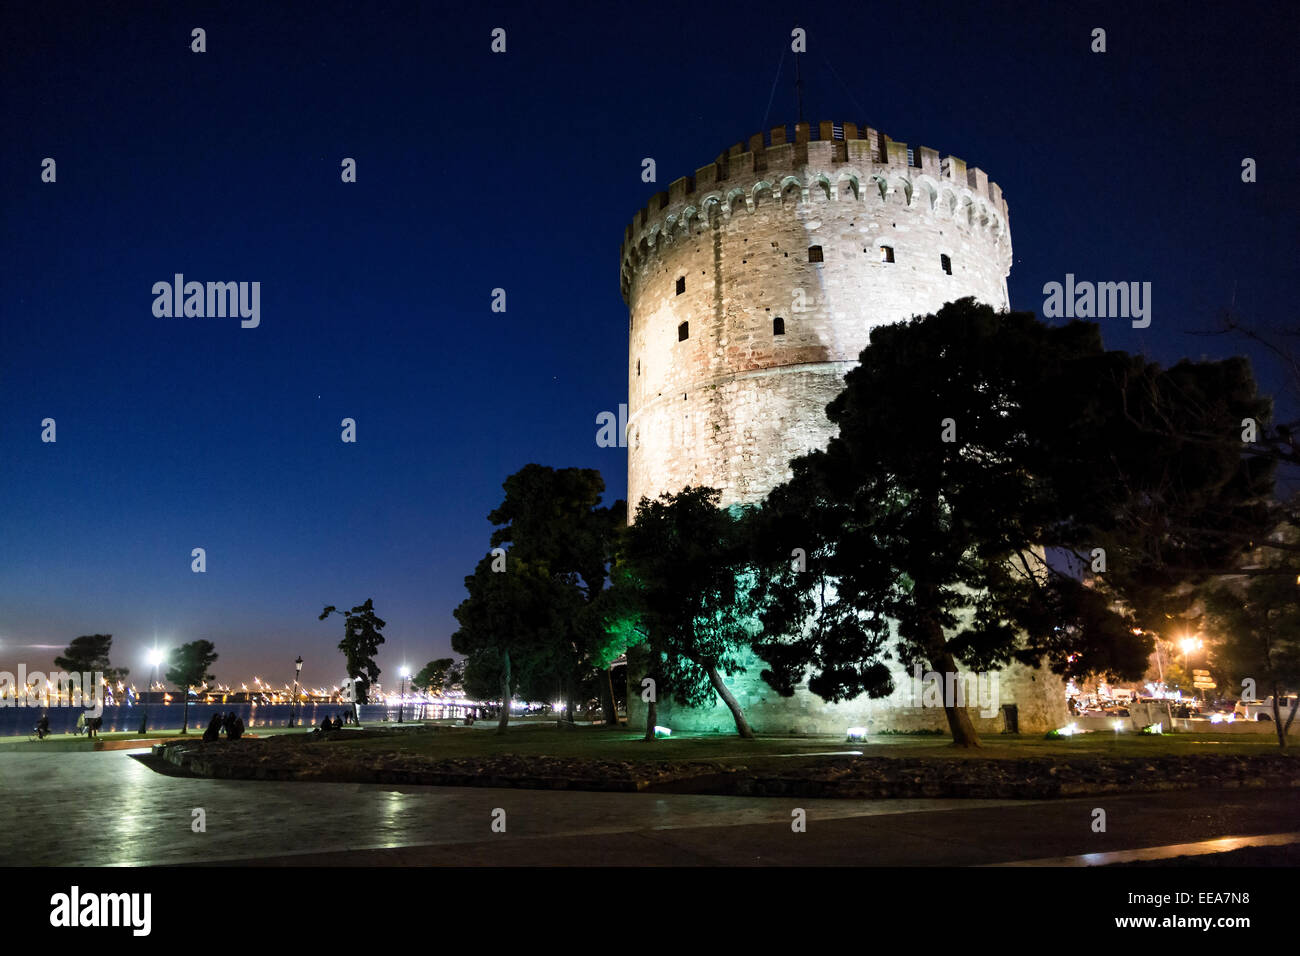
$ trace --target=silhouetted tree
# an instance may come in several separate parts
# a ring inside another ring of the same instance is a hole
[[[440,658],[428,662],[412,679],[412,686],[420,688],[433,696],[442,695],[447,674],[454,662],[453,658]]]
[[[375,614],[372,598],[348,611],[340,611],[334,606],[326,606],[317,619],[324,620],[331,614],[341,614],[345,620],[345,636],[338,646],[345,656],[348,677],[355,683],[357,704],[368,703],[370,687],[377,682],[381,672],[375,659],[379,647],[386,640],[380,632],[387,624]]]
[[[1143,615],[1164,617],[1193,603],[1189,586],[1230,565],[1243,546],[1212,531],[1258,528],[1272,472],[1242,455],[1241,418],[1268,415],[1245,362],[1181,363],[1167,371],[1136,356],[1103,350],[1097,325],[1079,322],[1052,328],[1027,313],[998,313],[967,298],[913,321],[877,328],[826,414],[840,431],[827,448],[792,462],[793,479],[774,490],[752,521],[754,554],[767,565],[758,587],[764,631],[755,649],[771,666],[762,676],[787,695],[811,667],[810,689],[831,701],[893,692],[887,659],[943,672],[999,667],[1014,659],[1036,666],[1045,657],[1062,674],[1092,670],[1135,676],[1143,671],[1150,638],[1132,633]],[[980,745],[965,709],[948,700],[944,710],[956,744]],[[805,550],[805,569],[790,562],[795,547]],[[1047,559],[1049,555],[1073,557],[1077,564]]]
[[[572,593],[555,581],[544,564],[532,564],[507,556],[504,569],[492,570],[498,559],[489,554],[481,560],[474,573],[464,580],[469,595],[453,612],[460,626],[450,639],[454,650],[467,656],[466,687],[471,696],[488,699],[499,695],[501,704],[497,733],[507,733],[511,700],[521,680],[553,666],[552,651],[567,625],[563,620],[566,600],[572,600]],[[495,693],[487,691],[494,681]]]
[[[531,463],[505,479],[503,502],[487,516],[496,527],[491,536],[492,547],[510,546],[510,558],[537,568],[544,566],[557,585],[556,598],[565,608],[560,627],[551,619],[552,644],[545,646],[535,642],[530,669],[541,686],[556,686],[566,701],[566,719],[573,721],[576,708],[575,690],[596,667],[604,671],[607,688],[612,660],[597,604],[606,587],[607,570],[618,535],[626,523],[626,506],[621,500],[606,508],[600,504],[606,486],[599,472],[593,469],[549,467]],[[607,721],[616,723],[610,686],[604,704]],[[555,694],[548,692],[543,696],[550,701]]]
[[[169,653],[165,675],[166,679],[178,687],[183,695],[183,725],[181,733],[186,735],[188,726],[189,688],[214,681],[215,676],[207,671],[219,656],[215,652],[213,642],[201,639],[177,646]]]
[[[100,672],[110,683],[125,679],[129,673],[129,668],[111,668],[109,657],[113,636],[105,634],[96,634],[77,637],[70,643],[61,656],[55,658],[55,664],[59,669],[70,672]]]
[[[1289,553],[1268,545],[1295,543],[1300,537],[1290,525],[1279,529],[1258,548],[1243,570],[1265,573],[1224,578],[1205,591],[1204,602],[1210,628],[1218,633],[1214,651],[1218,663],[1236,676],[1238,684],[1244,678],[1254,681],[1257,695],[1271,694],[1274,726],[1280,747],[1286,749],[1288,732],[1300,707],[1300,695],[1286,714],[1278,703],[1283,696],[1300,689],[1300,587],[1293,575],[1297,572]],[[1265,572],[1283,568],[1282,575]]]

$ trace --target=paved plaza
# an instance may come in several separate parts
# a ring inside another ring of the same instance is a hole
[[[0,865],[154,865],[207,863],[429,865],[561,864],[634,865],[978,865],[1061,858],[1254,834],[1293,834],[1300,829],[1300,802],[1293,793],[1269,791],[1183,792],[1046,801],[970,800],[836,800],[720,797],[682,794],[632,794],[207,780],[163,775],[126,752],[46,754],[0,753],[0,824],[7,837],[0,846]],[[1107,810],[1107,833],[1092,832],[1093,809]],[[807,832],[791,831],[793,809],[806,810]],[[194,809],[206,811],[206,833],[192,832]],[[506,833],[492,832],[493,814],[505,810]]]

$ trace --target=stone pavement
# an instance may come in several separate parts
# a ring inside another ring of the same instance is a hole
[[[1059,801],[767,799],[671,794],[628,794],[233,781],[164,776],[124,752],[0,755],[0,865],[143,865],[205,863],[440,865],[671,864],[904,865],[996,863],[1255,833],[1300,831],[1300,801],[1293,792],[1174,793]],[[1108,833],[1092,833],[1090,825],[1095,805],[1108,809]],[[795,806],[807,811],[807,833],[793,833],[789,822]],[[193,808],[205,810],[207,833],[193,833],[191,823]],[[493,810],[506,812],[506,834],[492,833]]]

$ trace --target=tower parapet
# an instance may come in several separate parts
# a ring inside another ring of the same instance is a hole
[[[983,170],[926,146],[909,147],[864,124],[827,122],[795,124],[792,138],[788,127],[778,126],[730,146],[711,163],[671,182],[668,189],[655,194],[626,227],[620,250],[621,290],[626,302],[637,269],[650,257],[662,252],[662,245],[706,228],[714,216],[730,219],[735,213],[751,212],[766,198],[782,203],[815,200],[819,190],[826,200],[887,203],[898,190],[907,205],[922,204],[970,228],[980,228],[1005,239],[1007,267],[1010,263],[1009,210],[1001,189]]]

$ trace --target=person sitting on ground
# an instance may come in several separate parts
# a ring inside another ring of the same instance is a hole
[[[233,732],[236,716],[233,710],[226,714],[222,721],[222,728],[226,732],[228,739],[235,739]]]
[[[240,738],[244,731],[244,724],[241,718],[236,715],[232,726],[228,728],[227,732],[229,739],[236,740]]]
[[[340,715],[336,715],[332,722],[332,729],[336,731],[341,730],[343,726],[343,721]]]
[[[214,713],[211,718],[209,724],[202,737],[203,741],[214,741],[219,739],[223,723],[223,719],[220,713]]]
[[[333,724],[328,716],[323,718],[320,725],[320,729],[323,733],[327,733],[333,729]]]
[[[50,734],[48,714],[43,714],[40,718],[35,728],[38,738],[41,739]]]

